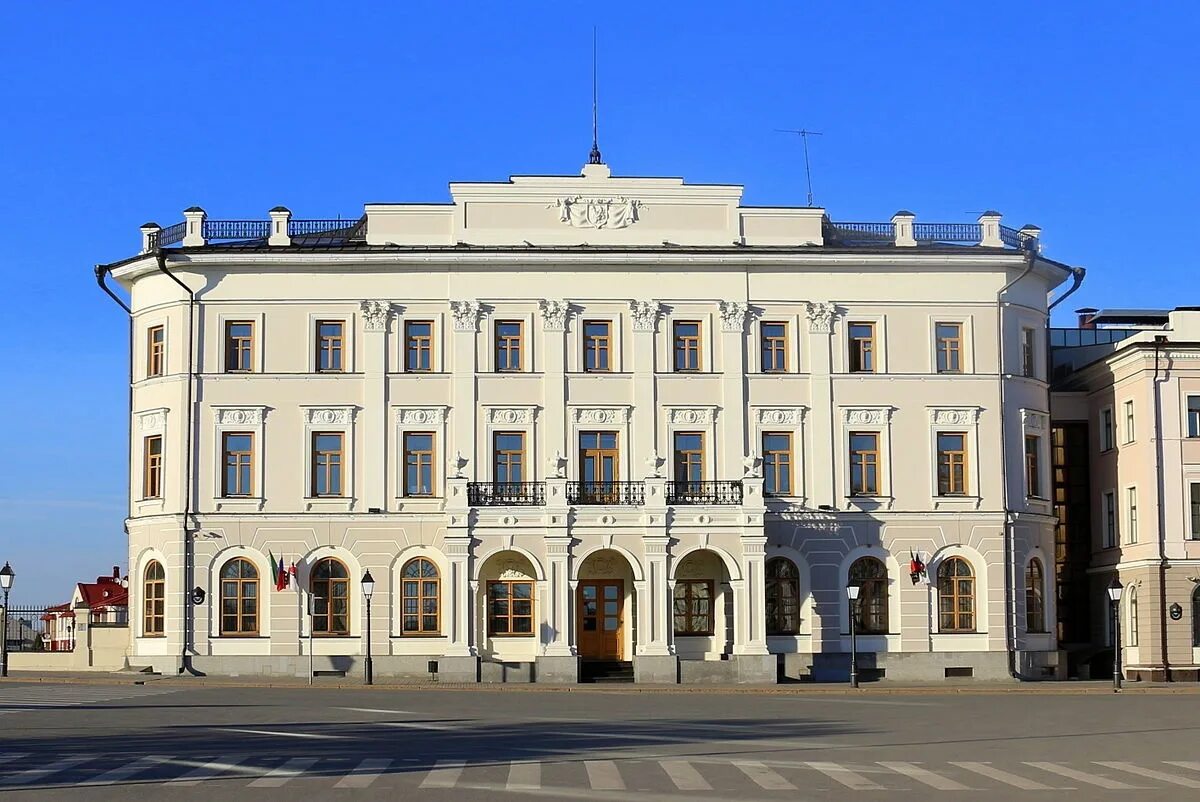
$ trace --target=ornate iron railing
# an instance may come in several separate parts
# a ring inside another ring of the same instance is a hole
[[[469,506],[541,506],[545,504],[545,482],[501,483],[470,482],[467,489]]]
[[[981,239],[981,225],[977,223],[913,223],[913,236],[918,241],[925,242],[978,243]]]
[[[645,485],[643,481],[611,482],[590,482],[581,481],[569,483],[567,491],[568,502],[572,504],[585,505],[628,505],[639,506],[645,504]]]
[[[353,229],[359,224],[360,219],[318,219],[304,220],[294,219],[289,221],[288,234],[292,237],[320,234]]]
[[[202,233],[205,240],[232,240],[265,238],[270,236],[271,221],[259,220],[205,220],[203,226]]]
[[[187,223],[185,221],[173,225],[151,234],[149,240],[149,245],[151,250],[175,244],[182,241],[186,234]]]
[[[1028,250],[1033,248],[1034,239],[1024,235],[1018,230],[1006,226],[1000,225],[1000,237],[1005,246],[1021,250]]]
[[[739,480],[722,480],[718,481],[679,481],[669,482],[667,486],[667,503],[678,505],[700,504],[727,505],[741,504],[743,497],[743,483]]]

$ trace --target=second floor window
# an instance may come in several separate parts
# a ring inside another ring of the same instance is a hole
[[[1025,460],[1026,495],[1031,498],[1043,498],[1040,471],[1040,437],[1028,434],[1025,438],[1025,446],[1024,450]]]
[[[937,373],[958,373],[962,371],[962,323],[937,323],[935,327],[937,368]]]
[[[1135,441],[1135,425],[1134,404],[1134,400],[1127,400],[1123,402],[1124,418],[1124,442],[1129,443]]]
[[[495,343],[496,349],[495,370],[501,372],[510,372],[522,370],[522,338],[523,325],[521,321],[497,321],[495,325]]]
[[[433,474],[434,454],[434,434],[425,432],[412,432],[404,434],[405,496],[434,496],[434,478]]]
[[[344,353],[344,321],[318,321],[317,326],[316,355],[316,367],[319,372],[339,372],[344,370],[343,363]]]
[[[524,432],[496,432],[493,441],[494,446],[493,483],[498,484],[518,484],[525,481],[523,472],[524,454]]]
[[[1100,424],[1101,452],[1113,449],[1115,444],[1114,429],[1113,412],[1111,408],[1104,408],[1100,414]]]
[[[225,372],[248,372],[253,370],[253,361],[254,323],[250,321],[227,321],[225,327]]]
[[[1136,487],[1130,487],[1126,489],[1127,502],[1126,517],[1126,544],[1136,544],[1138,540],[1138,506],[1137,491]]]
[[[848,366],[849,372],[875,372],[875,348],[874,335],[875,327],[873,323],[851,322],[848,326],[849,349],[848,358]]]
[[[222,438],[223,442],[223,458],[222,497],[246,497],[253,496],[252,472],[253,468],[253,433],[225,433]]]
[[[856,432],[850,434],[850,494],[856,496],[874,496],[880,494],[879,470],[880,455],[879,450],[879,434],[874,432]]]
[[[1103,535],[1102,548],[1112,548],[1116,546],[1117,538],[1117,527],[1116,494],[1110,491],[1103,494]]]
[[[611,370],[611,323],[607,321],[585,321],[583,325],[584,343],[584,370],[588,372],[605,372]]]
[[[1194,438],[1200,437],[1200,396],[1188,396],[1187,401],[1187,437]]]
[[[618,480],[619,468],[618,434],[614,432],[581,432],[579,436],[581,481],[590,484],[608,484]]]
[[[937,436],[938,462],[937,470],[938,496],[967,495],[966,459],[966,435],[962,433],[947,433],[939,432]]]
[[[675,432],[674,437],[674,479],[676,483],[682,483],[691,484],[703,481],[704,441],[703,433],[697,432]]]
[[[165,369],[165,326],[159,325],[147,329],[147,377],[163,376]]]
[[[1031,378],[1035,377],[1036,369],[1036,330],[1030,327],[1024,327],[1021,332],[1021,359],[1022,375]]]
[[[409,372],[432,372],[432,341],[433,323],[429,321],[407,321],[404,326],[405,338],[405,370]]]
[[[163,440],[161,435],[155,435],[144,438],[143,499],[162,498],[163,446]]]
[[[776,496],[792,496],[792,437],[790,433],[763,433],[762,438],[762,450],[764,485],[764,494]]]
[[[344,435],[340,433],[313,433],[312,438],[312,478],[311,493],[312,497],[338,497],[343,495],[344,445]]]
[[[761,371],[765,373],[772,372],[787,372],[787,324],[779,322],[770,323],[764,322],[760,326]]]
[[[1200,483],[1190,483],[1189,491],[1190,495],[1190,539],[1195,540],[1200,540]],[[1200,621],[1196,624],[1200,627]]]
[[[673,336],[674,370],[678,372],[695,372],[701,370],[701,324],[696,321],[675,321],[672,328]]]

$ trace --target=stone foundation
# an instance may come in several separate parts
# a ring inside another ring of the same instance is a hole
[[[635,656],[633,660],[635,683],[642,684],[678,684],[680,680],[680,661],[676,655],[641,655]]]

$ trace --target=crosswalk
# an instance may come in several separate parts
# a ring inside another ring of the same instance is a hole
[[[157,696],[177,692],[174,688],[126,685],[99,685],[93,686],[50,683],[38,684],[17,684],[0,686],[0,715],[12,714],[138,698]]]
[[[677,793],[722,799],[737,794],[750,798],[824,789],[842,796],[865,792],[892,791],[943,792],[1004,791],[1006,799],[1022,792],[1069,791],[1081,792],[1200,788],[1200,762],[1187,760],[1138,763],[1128,761],[1056,762],[955,761],[940,763],[905,761],[838,762],[704,757],[633,757],[626,759],[475,761],[446,759],[426,762],[411,757],[298,755],[272,757],[246,754],[193,756],[95,754],[60,755],[0,753],[0,792],[17,789],[82,787],[157,784],[169,789],[213,783],[258,789],[276,789],[304,783],[311,792],[322,788],[361,789],[387,785],[411,788],[510,793],[611,792],[612,799],[624,792]]]

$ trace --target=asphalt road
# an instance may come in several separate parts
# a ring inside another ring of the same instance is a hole
[[[425,800],[574,799],[670,802],[674,800],[787,800],[860,798],[969,799],[1079,798],[1157,800],[1200,799],[1200,696],[971,694],[874,696],[574,691],[375,690],[205,687],[191,688],[164,680],[144,686],[0,683],[0,800],[212,799],[411,798]]]

